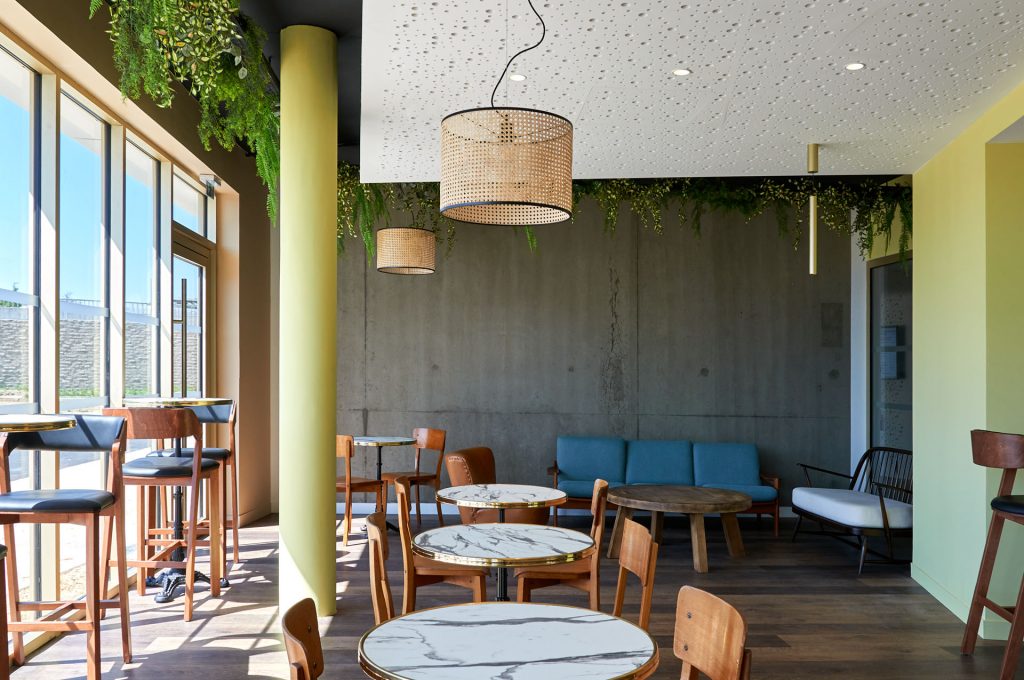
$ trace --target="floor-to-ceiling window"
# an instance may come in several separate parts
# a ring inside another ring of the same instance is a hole
[[[108,355],[109,315],[107,264],[109,247],[108,187],[109,150],[108,125],[67,93],[61,96],[60,115],[59,212],[60,380],[61,409],[66,410],[103,407],[109,404]]]
[[[159,241],[159,162],[130,140],[126,146],[125,209],[125,378],[124,393],[126,397],[156,395],[158,391],[159,329],[158,291]]]
[[[0,158],[0,311],[0,412],[39,412],[38,327],[40,301],[38,293],[38,206],[37,202],[38,154],[38,110],[39,74],[0,47],[0,126],[5,140]],[[23,525],[16,528],[15,539],[20,549],[17,553],[19,591],[22,597],[39,598],[41,581],[38,554],[40,531],[35,527]],[[40,487],[39,453],[21,451],[13,454],[8,461],[12,485],[15,491]]]
[[[886,262],[870,268],[871,377],[870,382],[870,445],[912,449],[912,326],[911,303],[912,260]]]

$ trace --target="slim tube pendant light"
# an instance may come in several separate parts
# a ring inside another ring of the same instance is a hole
[[[816,193],[809,196],[809,222],[808,229],[809,237],[808,241],[809,251],[809,275],[817,275],[818,225],[818,201]],[[819,146],[816,142],[807,145],[807,173],[812,174],[817,174],[819,167]]]
[[[534,109],[511,107],[494,107],[495,95],[512,62],[521,55],[539,46],[546,38],[546,25],[531,0],[527,1],[542,24],[542,36],[537,43],[516,53],[507,63],[492,92],[489,107],[471,109],[451,114],[443,119],[441,125],[441,159],[440,210],[446,217],[465,222],[516,226],[554,223],[569,219],[572,209],[572,158],[573,126],[569,120],[556,114]]]
[[[385,228],[376,231],[376,266],[378,271],[384,273],[410,275],[431,274],[435,272],[436,242],[434,232],[419,228]]]

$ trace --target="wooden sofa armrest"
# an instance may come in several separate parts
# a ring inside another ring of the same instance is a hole
[[[813,486],[813,484],[809,472],[811,470],[847,479],[852,481],[854,479],[851,475],[830,470],[811,465],[800,463],[797,464],[803,469],[809,486]]]
[[[778,476],[765,474],[761,474],[760,477],[761,481],[769,486],[770,486],[778,491],[780,488],[781,481]]]
[[[546,469],[548,470],[546,471],[549,476],[557,476],[558,472],[558,468],[557,463],[556,463]]]

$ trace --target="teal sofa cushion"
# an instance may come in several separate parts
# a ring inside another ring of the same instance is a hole
[[[699,486],[716,486],[722,484],[761,486],[758,452],[755,445],[735,443],[695,443],[693,449],[695,482]]]
[[[605,479],[610,485],[625,482],[626,451],[625,442],[622,438],[561,436],[557,439],[556,450],[556,459],[559,481],[582,480],[592,483],[596,479]],[[589,497],[592,493],[588,492],[585,496]]]
[[[694,485],[693,464],[693,444],[686,440],[629,440],[626,446],[627,457],[625,477],[626,484],[649,484]]]
[[[593,487],[596,480],[563,480],[560,476],[557,488],[566,493],[569,498],[585,498],[590,499],[593,495]],[[609,483],[610,488],[624,486],[621,482]]]
[[[778,495],[776,489],[770,486],[764,485],[748,485],[721,483],[705,484],[704,487],[722,489],[736,491],[743,493],[751,497],[752,502],[758,503],[775,501]]]

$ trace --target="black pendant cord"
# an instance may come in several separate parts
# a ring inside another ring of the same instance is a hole
[[[540,46],[543,42],[546,36],[546,24],[541,16],[534,6],[532,0],[528,0],[528,4],[542,25],[542,35],[539,41],[535,44],[529,47],[523,49],[514,55],[508,61],[506,65],[494,87],[490,100],[491,108],[495,108],[494,100],[497,90],[504,78],[512,62],[521,55]]]

